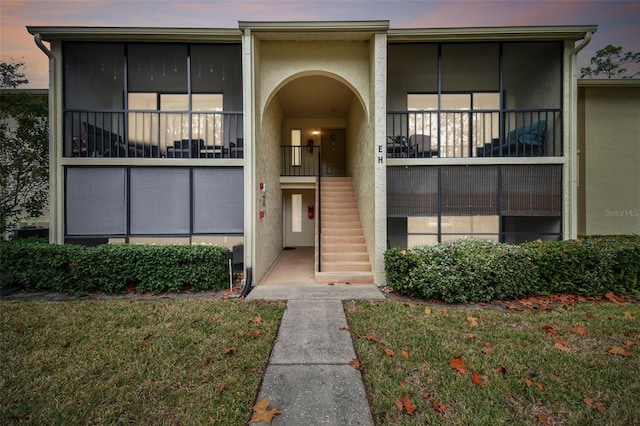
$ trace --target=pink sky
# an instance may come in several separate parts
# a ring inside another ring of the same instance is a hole
[[[509,0],[450,0],[446,1],[424,0],[346,0],[342,1],[296,0],[257,1],[241,0],[229,1],[219,0],[179,1],[155,0],[2,0],[0,4],[0,56],[2,60],[14,59],[26,62],[30,88],[46,88],[48,84],[48,64],[45,55],[36,46],[25,26],[67,26],[184,27],[237,28],[239,21],[383,20],[390,20],[391,28],[468,27],[493,26],[564,25],[598,25],[599,29],[589,46],[579,54],[579,66],[586,66],[597,50],[609,44],[613,44],[635,52],[640,51],[640,0]]]

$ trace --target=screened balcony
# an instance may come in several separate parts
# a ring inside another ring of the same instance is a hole
[[[104,158],[115,157],[138,158],[190,158],[194,159],[211,158],[244,158],[243,117],[242,112],[202,112],[141,110],[131,111],[94,111],[66,110],[65,115],[64,157],[81,157]]]
[[[428,110],[395,111],[387,113],[387,138],[386,153],[388,158],[446,158],[501,157],[546,157],[561,156],[563,152],[561,113],[560,109],[524,109],[520,110],[454,109],[438,111]]]

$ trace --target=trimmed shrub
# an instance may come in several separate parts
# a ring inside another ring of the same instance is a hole
[[[151,292],[155,293],[177,291],[189,288],[194,290],[217,289],[225,288],[228,283],[229,271],[228,265],[229,249],[217,246],[175,245],[143,245],[109,244],[92,247],[73,245],[52,245],[45,242],[29,240],[2,242],[0,260],[2,267],[2,287],[23,286],[27,291],[42,290],[53,290],[80,293],[92,291],[103,291],[109,293],[118,293],[134,287],[137,292]]]
[[[640,289],[640,239],[633,236],[613,236],[609,237],[595,236],[572,241],[538,241],[521,244],[523,248],[530,250],[539,269],[540,279],[540,289],[547,293],[572,293],[590,296],[600,295],[610,291],[621,294],[637,293]]]
[[[451,303],[460,303],[489,301],[493,299],[505,299],[525,297],[536,293],[538,274],[530,252],[519,247],[490,241],[474,240],[457,240],[430,246],[407,250],[390,250],[385,257],[385,268],[387,275],[387,284],[392,288],[404,294],[436,299]],[[392,270],[399,266],[400,272]]]

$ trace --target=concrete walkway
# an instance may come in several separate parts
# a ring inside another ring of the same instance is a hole
[[[267,397],[271,403],[269,408],[277,407],[281,413],[273,418],[271,425],[374,425],[360,371],[352,367],[349,362],[356,357],[341,300],[362,299],[384,299],[385,297],[375,285],[316,285],[282,285],[256,286],[246,299],[287,300],[286,308],[258,396],[258,401]],[[261,422],[255,425],[267,425]]]

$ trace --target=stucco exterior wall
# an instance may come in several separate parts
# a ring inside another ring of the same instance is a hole
[[[322,74],[337,78],[354,90],[357,96],[362,96],[361,102],[365,105],[369,105],[368,92],[369,71],[368,64],[368,44],[364,42],[331,42],[327,41],[305,42],[261,41],[260,46],[261,54],[259,79],[260,83],[256,89],[257,96],[258,113],[264,109],[272,96],[276,94],[278,89],[291,78],[305,75]]]
[[[623,234],[640,233],[640,84],[636,81],[605,82],[585,81],[580,82],[580,104],[582,112],[578,125],[584,138],[581,159],[584,169],[584,221],[586,234]]]
[[[254,232],[256,248],[254,279],[257,284],[281,252],[283,245],[282,210],[282,195],[279,176],[281,167],[280,145],[283,137],[281,124],[283,119],[280,104],[276,98],[265,112],[261,125],[257,126],[254,149],[256,159],[255,164],[255,187],[252,191],[256,206],[256,223]],[[266,191],[261,191],[258,186],[261,182],[266,184]],[[259,211],[264,209],[264,217],[259,219]]]

